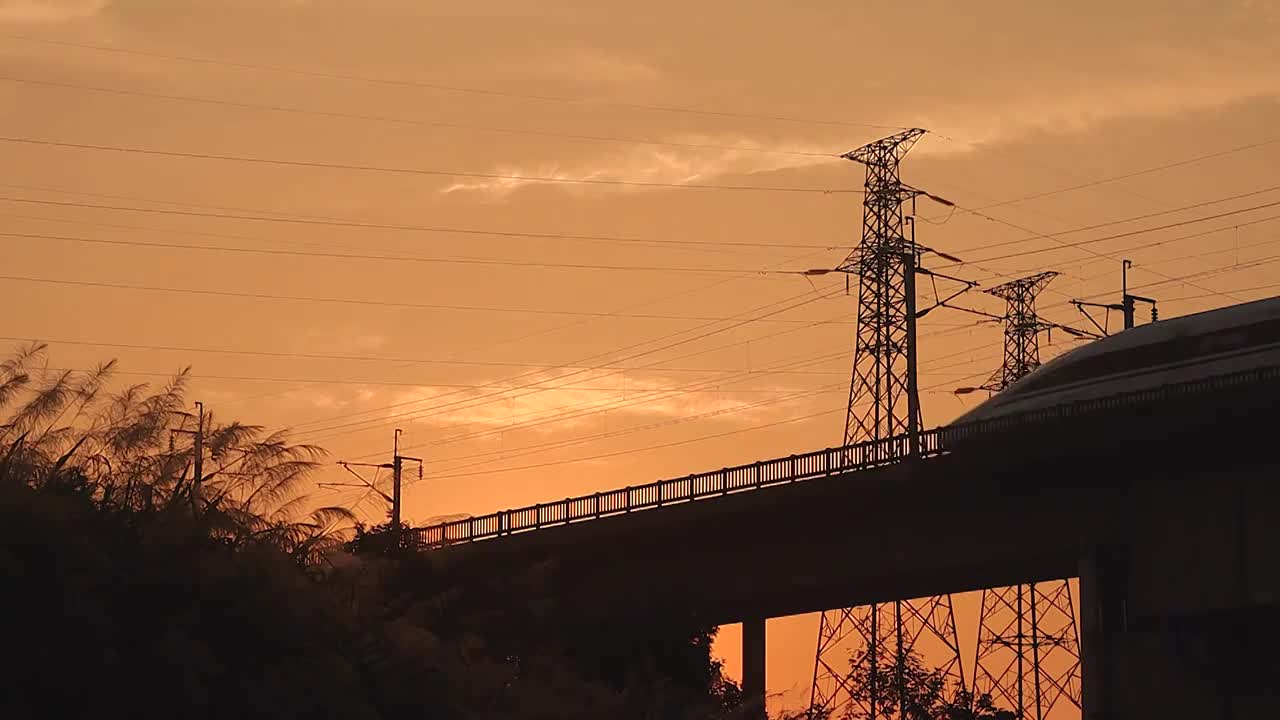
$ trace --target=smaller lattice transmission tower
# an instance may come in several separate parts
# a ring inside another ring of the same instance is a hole
[[[1039,337],[1041,333],[1061,326],[1041,320],[1035,311],[1035,299],[1059,273],[1049,271],[1015,280],[987,289],[985,293],[1004,300],[1006,304],[1005,314],[999,318],[1004,328],[1004,349],[1002,366],[982,388],[994,393],[1001,391],[1039,366]]]
[[[983,591],[974,672],[974,694],[989,694],[997,703],[1013,710],[1019,719],[1044,720],[1060,701],[1080,707],[1080,650],[1077,625],[1070,583],[1066,579],[1044,583],[1032,583]],[[1035,310],[1036,297],[1058,273],[1044,272],[987,289],[986,293],[1004,300],[1007,308],[1000,319],[1004,327],[1004,364],[982,388],[998,393],[1039,367],[1039,334],[1057,328],[1079,336],[1080,331],[1040,319]]]

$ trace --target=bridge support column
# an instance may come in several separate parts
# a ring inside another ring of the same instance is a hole
[[[766,620],[762,617],[748,619],[742,623],[742,638],[743,678],[742,689],[750,717],[758,718],[762,720],[767,717],[765,708],[766,686],[766,675],[765,666],[766,644],[765,634]]]
[[[1082,553],[1079,565],[1079,631],[1081,666],[1081,688],[1082,720],[1111,720],[1113,701],[1111,695],[1111,653],[1109,632],[1113,632],[1107,610],[1107,596],[1112,589],[1106,581],[1105,560],[1099,548],[1089,548]]]

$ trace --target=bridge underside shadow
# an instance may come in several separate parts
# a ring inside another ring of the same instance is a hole
[[[437,571],[452,582],[479,584],[537,567],[568,622],[613,622],[672,614],[718,624],[1080,575],[1086,717],[1245,717],[1275,706],[1275,678],[1280,606],[1280,488],[1277,484],[1276,413],[1280,411],[1280,382],[1258,382],[1169,398],[1099,414],[1028,425],[962,442],[946,456],[458,546],[434,552]],[[913,507],[906,515],[881,509]]]

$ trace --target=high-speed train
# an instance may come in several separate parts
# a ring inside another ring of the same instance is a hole
[[[955,421],[959,423],[989,419],[1078,401],[1267,367],[1280,367],[1280,296],[1139,326],[1091,343],[1054,358]]]

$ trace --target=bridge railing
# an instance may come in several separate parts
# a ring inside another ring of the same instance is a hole
[[[908,440],[905,435],[769,460],[609,491],[575,497],[443,523],[414,530],[417,545],[425,547],[485,539],[580,521],[604,517],[795,482],[892,464],[909,455]],[[941,429],[920,434],[921,456],[938,454],[941,447]]]
[[[492,538],[725,495],[864,470],[896,463],[911,456],[906,435],[773,459],[641,485],[533,505],[414,529],[415,543],[423,548]],[[1057,422],[1074,417],[1188,395],[1280,380],[1280,368],[1266,368],[1131,392],[986,420],[947,426],[922,432],[919,436],[919,458],[929,458],[944,454],[969,439],[1031,425]]]

